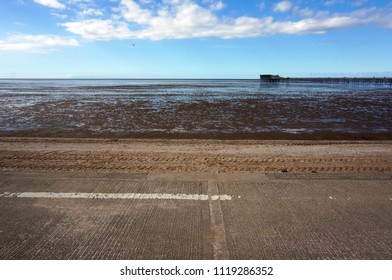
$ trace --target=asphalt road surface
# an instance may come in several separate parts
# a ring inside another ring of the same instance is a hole
[[[214,259],[392,259],[392,173],[318,173],[314,174],[272,173],[144,173],[123,174],[105,173],[23,172],[1,171],[0,176],[0,259]]]

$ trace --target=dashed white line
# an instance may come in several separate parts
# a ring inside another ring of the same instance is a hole
[[[10,197],[25,198],[59,198],[68,199],[133,199],[146,200],[150,199],[171,200],[200,200],[205,201],[211,198],[207,195],[199,194],[179,194],[157,193],[79,193],[49,192],[26,192],[14,193],[7,192],[0,194],[0,197],[5,197],[12,198]],[[210,200],[230,200],[233,198],[228,195],[213,195]]]

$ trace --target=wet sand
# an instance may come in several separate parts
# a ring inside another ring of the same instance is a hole
[[[199,92],[196,88],[190,89],[191,93],[186,94],[182,88],[180,94],[155,94],[143,92],[137,93],[133,87],[131,93],[94,94],[103,88],[99,87],[90,92],[85,88],[81,89],[82,94],[76,94],[77,89],[73,89],[74,93],[42,94],[35,93],[29,94],[18,93],[2,94],[3,102],[0,102],[0,137],[32,137],[115,138],[173,139],[219,139],[223,140],[244,139],[273,140],[289,139],[304,140],[392,140],[392,106],[390,90],[334,92],[319,92],[307,89],[305,93],[298,89],[285,88],[285,93],[262,93],[245,94],[233,90],[223,94],[203,90]]]
[[[311,172],[315,173],[366,172],[392,172],[392,141],[305,141],[283,140],[278,141],[266,140],[204,140],[112,139],[66,138],[50,138],[2,137],[0,141],[0,170],[36,170],[98,172],[246,172]]]

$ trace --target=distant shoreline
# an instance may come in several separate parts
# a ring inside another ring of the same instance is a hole
[[[61,77],[0,77],[0,81],[7,80],[208,80],[259,80],[261,79],[258,76],[247,78],[200,78],[149,78],[117,77],[67,77],[69,78]],[[392,79],[392,74],[387,75],[381,75],[367,76],[355,75],[333,76],[334,75],[326,76],[318,75],[312,76],[300,76],[302,75],[294,76],[280,76],[284,79],[295,80],[301,80],[324,79],[381,79],[385,78],[388,79]]]

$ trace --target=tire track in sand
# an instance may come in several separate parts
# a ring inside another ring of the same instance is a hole
[[[55,170],[62,171],[187,171],[217,171],[221,172],[236,171],[274,172],[284,170],[300,172],[392,172],[392,158],[387,154],[383,156],[379,154],[371,155],[321,155],[317,156],[313,155],[296,156],[290,155],[252,155],[242,154],[236,155],[230,154],[194,153],[168,152],[129,152],[93,151],[64,151],[38,152],[33,150],[14,151],[0,150],[0,168],[4,170],[23,169]]]

